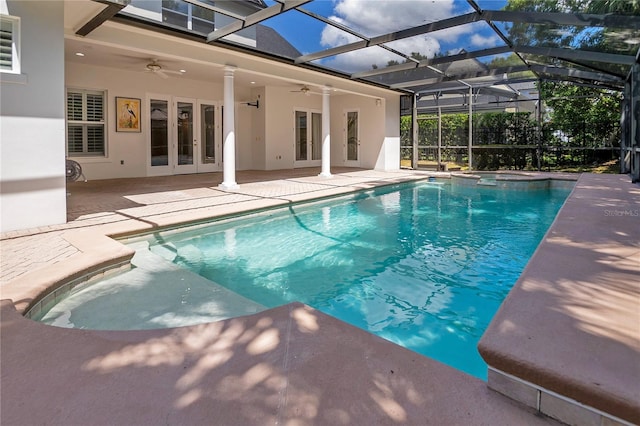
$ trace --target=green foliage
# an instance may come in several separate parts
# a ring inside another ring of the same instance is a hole
[[[540,94],[549,109],[548,114],[549,118],[547,127],[553,133],[565,135],[570,138],[577,133],[581,134],[582,146],[588,140],[590,146],[616,146],[619,140],[618,127],[621,109],[622,95],[616,92],[558,82],[541,82],[539,86]],[[556,143],[569,142],[571,141],[555,140]]]
[[[619,140],[619,126],[622,97],[619,92],[577,85],[566,82],[556,82],[544,81],[539,84],[539,92],[546,106],[545,143],[561,146],[567,145],[587,147],[615,146]],[[637,37],[637,30],[614,28],[591,28],[567,26],[514,23],[509,28],[509,36],[517,45],[552,46],[622,54],[634,54],[638,46],[625,42],[630,38]],[[504,10],[590,14],[599,14],[640,15],[640,0],[509,0]],[[625,75],[628,69],[623,66],[614,64],[598,64],[596,68],[621,76]],[[529,56],[529,60],[547,63],[549,58]]]
[[[618,151],[616,145],[619,138],[619,127],[615,120],[599,121],[597,117],[606,115],[603,111],[592,115],[593,120],[585,119],[570,114],[579,114],[574,109],[572,113],[566,114],[567,120],[562,127],[553,122],[543,123],[542,133],[538,134],[538,124],[535,117],[527,113],[483,113],[473,114],[473,165],[476,170],[521,169],[537,169],[538,161],[547,168],[557,168],[580,167],[611,160]],[[442,128],[442,161],[464,164],[468,153],[468,114],[449,114],[441,116]],[[434,162],[437,158],[438,132],[438,117],[434,115],[419,115],[418,120],[418,161]],[[412,153],[411,143],[412,125],[411,116],[401,117],[402,151],[402,159],[410,161]],[[593,110],[609,109],[605,112],[611,117],[620,118],[612,100],[599,99],[595,101],[591,98],[583,102],[583,106],[590,104]]]
[[[487,66],[491,69],[496,68],[500,68],[512,66],[518,66],[523,65],[522,60],[515,54],[513,53],[508,56],[499,56],[493,59]]]
[[[588,2],[587,11],[588,13],[601,14],[608,14],[631,15],[636,16],[640,15],[640,0],[598,0]]]
[[[559,47],[631,55],[636,55],[638,44],[628,43],[629,39],[638,39],[638,33],[636,29],[628,28],[567,26],[548,24],[514,23],[507,26],[509,38],[517,45],[555,47]],[[640,16],[640,0],[509,0],[504,9],[510,11],[546,12],[588,14],[611,14]],[[616,64],[599,64],[610,72],[624,77],[628,71],[628,67]],[[531,55],[528,59],[535,62],[547,63],[549,58]]]

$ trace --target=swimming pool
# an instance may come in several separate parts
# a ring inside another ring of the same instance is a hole
[[[130,272],[74,292],[44,315],[40,320],[50,324],[86,328],[152,328],[191,324],[225,317],[250,313],[296,300],[420,353],[482,378],[486,378],[486,366],[476,351],[477,342],[500,304],[516,280],[555,216],[570,190],[504,191],[488,188],[470,188],[427,182],[382,188],[332,200],[290,206],[245,217],[181,230],[168,231],[143,238],[137,268]],[[141,272],[143,279],[129,278]]]

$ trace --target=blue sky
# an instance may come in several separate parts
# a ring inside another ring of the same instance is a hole
[[[316,0],[301,7],[337,21],[367,36],[372,37],[415,26],[448,18],[455,15],[473,11],[468,3],[460,0]],[[443,31],[431,33],[389,43],[390,47],[407,54],[418,52],[429,57],[437,53],[451,53],[463,49],[470,51],[502,45],[502,42],[484,22],[478,22]],[[350,34],[294,11],[290,11],[262,23],[276,29],[300,51],[304,54],[346,44],[358,40]],[[404,61],[401,57],[378,47],[375,47],[334,57],[323,59],[321,64],[341,71],[352,72],[371,69],[372,65],[385,66],[389,60]],[[478,3],[482,9],[501,9],[506,4],[506,0],[479,0]],[[273,4],[272,0],[267,0],[267,4]]]

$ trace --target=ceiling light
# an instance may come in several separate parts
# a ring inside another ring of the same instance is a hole
[[[184,69],[180,69],[179,72],[181,73],[185,73],[188,72]]]
[[[80,57],[84,57],[85,55],[85,54],[80,52],[76,52],[75,55]]]

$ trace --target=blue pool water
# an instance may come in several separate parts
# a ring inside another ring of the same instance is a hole
[[[491,188],[471,188],[424,182],[383,188],[323,202],[297,205],[187,230],[164,232],[149,239],[149,250],[263,307],[275,307],[293,301],[300,301],[323,312],[480,378],[486,378],[486,365],[476,351],[477,342],[544,235],[570,190],[501,191]],[[198,322],[206,321],[206,298],[215,296],[193,286],[174,283],[180,288],[174,306],[163,306],[163,315],[192,306],[199,311]],[[102,304],[95,295],[81,304],[90,303],[93,318],[114,308],[113,292],[109,291]],[[148,293],[152,287],[144,286],[145,297],[124,296],[137,312],[149,312],[139,304],[154,300]],[[72,308],[64,313],[74,327],[84,327]]]

